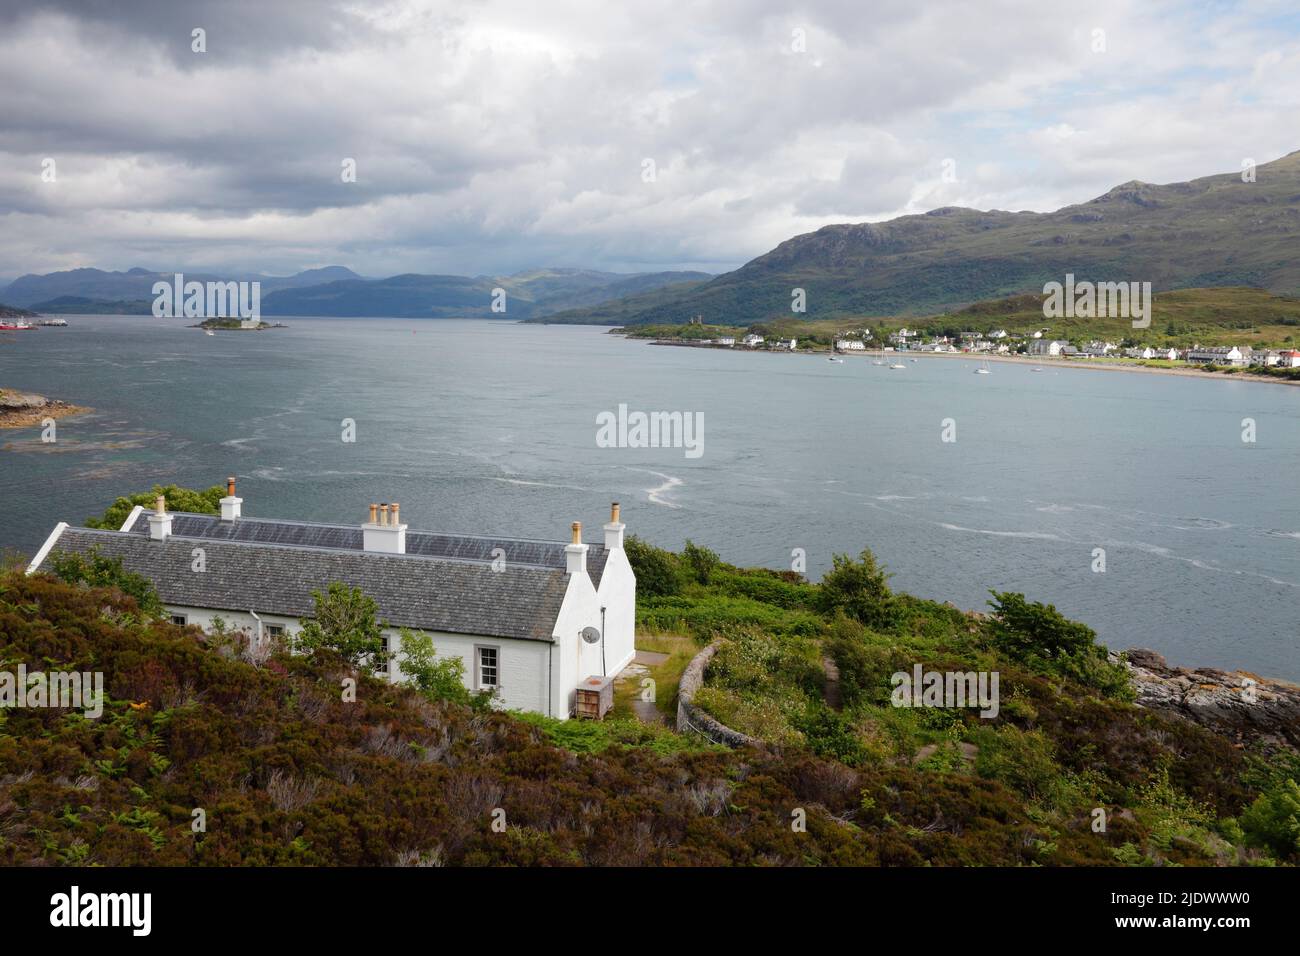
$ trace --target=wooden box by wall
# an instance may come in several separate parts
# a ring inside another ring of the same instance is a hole
[[[575,698],[575,717],[601,720],[613,705],[613,677],[592,676],[585,679],[577,686]]]

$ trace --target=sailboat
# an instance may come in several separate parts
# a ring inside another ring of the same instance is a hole
[[[878,357],[873,361],[873,365],[879,366],[883,366],[886,364],[884,360],[884,352],[883,347],[878,350]]]
[[[988,361],[986,358],[980,367],[975,370],[975,374],[991,374],[991,370],[988,366]]]
[[[892,369],[906,369],[907,366],[904,364],[901,357],[895,357],[894,361],[889,367]]]

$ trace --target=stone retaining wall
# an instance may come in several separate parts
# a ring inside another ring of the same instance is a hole
[[[676,729],[679,733],[692,732],[700,734],[713,742],[734,748],[746,746],[763,747],[762,741],[728,727],[693,703],[694,696],[703,683],[708,663],[721,645],[715,641],[694,657],[683,672],[679,685]]]

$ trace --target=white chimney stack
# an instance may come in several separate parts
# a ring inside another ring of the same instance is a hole
[[[369,508],[369,521],[363,525],[363,549],[368,552],[399,554],[406,553],[405,534],[408,526],[399,522],[400,506],[397,502],[391,505],[391,522],[390,520],[390,504],[385,503],[381,505],[371,504]]]
[[[617,501],[611,504],[611,514],[610,521],[604,525],[604,544],[607,551],[621,550],[623,545],[625,525],[620,521],[620,505]]]
[[[565,547],[566,559],[566,570],[569,575],[586,573],[586,567],[585,563],[588,546],[581,542],[581,522],[574,522],[571,527],[572,533],[571,543]]]
[[[165,496],[160,495],[156,498],[155,507],[155,513],[149,516],[148,520],[151,539],[161,541],[171,535],[172,521],[172,515],[166,512]]]
[[[227,480],[227,496],[219,501],[221,521],[234,521],[242,516],[242,498],[236,497],[235,491],[236,485],[236,480],[234,476],[229,476]]]

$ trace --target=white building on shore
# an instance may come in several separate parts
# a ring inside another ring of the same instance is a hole
[[[625,552],[619,504],[613,504],[601,545],[581,542],[581,524],[574,522],[570,542],[417,531],[402,523],[399,504],[369,505],[369,521],[351,526],[243,516],[232,477],[219,516],[169,512],[160,497],[152,510],[136,506],[118,531],[82,528],[60,521],[28,567],[28,574],[48,570],[56,555],[100,553],[152,582],[174,623],[212,629],[217,618],[258,643],[294,634],[315,611],[312,591],[325,591],[333,581],[356,587],[376,602],[392,658],[386,676],[392,682],[402,682],[399,630],[405,628],[430,634],[438,657],[460,657],[468,690],[495,692],[497,705],[566,719],[574,712],[576,688],[590,677],[616,676],[634,657],[636,579]]]

